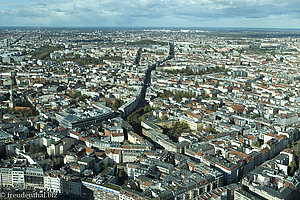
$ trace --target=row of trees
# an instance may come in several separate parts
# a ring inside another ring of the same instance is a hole
[[[32,53],[32,59],[45,60],[50,59],[50,53],[54,52],[55,51],[64,49],[64,47],[60,45],[56,46],[43,46],[39,49]]]
[[[292,145],[293,149],[294,149],[294,153],[295,159],[291,162],[289,164],[288,172],[290,176],[293,176],[296,171],[297,171],[300,166],[300,141],[298,141],[297,145],[295,141],[292,141],[291,145],[289,144],[288,143],[288,148]]]
[[[4,108],[1,110],[2,114],[10,113],[13,114],[20,114],[24,117],[30,117],[38,115],[38,112],[30,108],[31,109],[21,109],[15,110],[11,108]]]
[[[161,98],[165,98],[174,97],[176,102],[181,102],[182,100],[182,98],[196,98],[197,96],[197,95],[191,92],[175,91],[176,92],[166,91],[161,94],[160,95]]]
[[[103,64],[103,60],[114,60],[121,61],[122,59],[122,57],[118,56],[104,56],[99,58],[87,57],[81,57],[78,55],[67,55],[60,59],[57,59],[56,61],[61,63],[67,61],[73,61],[79,64],[80,65],[99,64]],[[54,52],[55,51],[64,49],[64,47],[60,45],[56,46],[44,46],[37,50],[33,52],[32,53],[32,57],[33,59],[44,60],[49,60],[50,58],[50,53]]]
[[[81,95],[81,92],[77,91],[72,91],[74,92],[70,92],[68,95],[72,98],[77,99],[77,98],[81,101],[85,102],[85,100],[89,97],[86,95]]]
[[[168,45],[168,42],[164,42],[151,40],[142,40],[138,41],[132,42],[127,42],[127,45],[157,45],[164,46]]]
[[[15,111],[15,113],[19,113],[23,115],[22,116],[26,117],[30,117],[34,116],[38,114],[37,112],[31,109],[23,109]]]
[[[163,71],[170,73],[170,74],[174,74],[178,75],[176,74],[191,75],[202,75],[214,73],[219,73],[223,72],[227,73],[228,71],[228,69],[226,69],[223,67],[210,67],[205,70],[201,71],[194,71],[190,68],[184,69],[178,70],[180,69],[172,70],[165,70]]]
[[[127,118],[128,121],[135,131],[135,132],[140,133],[141,133],[141,121],[148,119],[146,118],[152,116],[152,113],[153,109],[148,105],[147,105],[143,107],[138,109],[130,115]]]
[[[103,60],[112,60],[121,61],[122,59],[122,57],[118,56],[104,56],[99,58],[89,57],[91,56],[85,57],[81,57],[78,55],[74,55],[76,56],[70,55],[72,56],[66,56],[62,58],[57,60],[57,62],[62,63],[66,61],[72,61],[80,65],[84,65],[99,64],[103,64]]]

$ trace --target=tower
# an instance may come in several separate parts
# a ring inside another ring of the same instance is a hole
[[[11,85],[10,90],[10,97],[9,106],[10,108],[14,108],[14,104],[13,93],[13,85]]]
[[[15,76],[16,78],[16,72],[11,72],[11,80],[10,95],[10,99],[9,106],[10,108],[14,108],[15,105],[14,104],[13,92],[13,88],[16,83]]]
[[[9,45],[9,43],[8,39],[4,39],[3,45],[4,47],[8,47]]]

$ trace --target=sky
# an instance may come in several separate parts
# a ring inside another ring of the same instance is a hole
[[[0,26],[48,26],[71,27],[101,27],[105,26],[114,27],[208,27],[242,27],[265,28],[300,28],[300,0],[0,0]]]

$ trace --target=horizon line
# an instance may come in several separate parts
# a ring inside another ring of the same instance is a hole
[[[279,30],[281,29],[296,30],[300,30],[300,28],[282,27],[237,27],[223,26],[225,27],[217,26],[202,26],[204,27],[198,26],[193,26],[189,27],[179,26],[171,27],[173,26],[116,26],[112,25],[108,26],[109,25],[93,26],[69,26],[45,25],[0,25],[0,28],[118,28],[137,29],[144,29],[148,28],[153,29],[275,29]]]

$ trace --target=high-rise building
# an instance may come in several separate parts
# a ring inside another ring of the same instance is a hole
[[[14,108],[15,105],[14,104],[13,93],[13,91],[14,93],[13,88],[16,83],[15,76],[16,78],[16,72],[11,72],[11,82],[10,95],[10,99],[9,106],[10,108]]]
[[[10,108],[14,108],[14,104],[13,93],[13,85],[11,85],[10,92],[10,97],[9,106]]]
[[[8,39],[4,39],[3,44],[4,47],[8,47],[9,46],[9,42]]]

